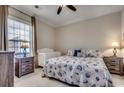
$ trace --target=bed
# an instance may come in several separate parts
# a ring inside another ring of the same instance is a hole
[[[112,87],[114,86],[112,81],[111,76],[105,64],[104,63],[103,59],[99,57],[96,58],[92,57],[85,57],[87,58],[81,57],[66,56],[62,56],[60,57],[52,58],[48,60],[47,61],[45,66],[44,67],[44,73],[47,77],[51,77],[67,83],[69,84],[76,85],[82,87]]]

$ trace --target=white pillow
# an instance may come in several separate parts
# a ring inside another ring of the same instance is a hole
[[[74,54],[74,50],[72,49],[68,49],[67,52],[67,56],[73,56]]]

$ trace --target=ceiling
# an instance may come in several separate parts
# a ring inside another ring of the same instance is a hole
[[[101,16],[115,12],[122,11],[120,10],[124,7],[121,5],[75,5],[75,6],[77,9],[77,11],[75,12],[72,11],[66,7],[64,7],[64,8],[60,14],[61,15],[57,15],[57,11],[58,7],[57,5],[41,5],[40,4],[39,9],[37,9],[32,5],[15,5],[11,6],[13,7],[24,12],[25,13],[32,15],[36,15],[39,19],[40,20],[54,27],[58,27],[69,24],[74,23],[80,21],[89,19]]]

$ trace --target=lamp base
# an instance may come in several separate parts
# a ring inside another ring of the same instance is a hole
[[[116,56],[117,52],[116,48],[113,49],[113,54],[115,55],[112,55],[116,57],[117,55]]]
[[[24,48],[23,53],[23,57],[26,57],[27,56],[26,52],[26,48]]]

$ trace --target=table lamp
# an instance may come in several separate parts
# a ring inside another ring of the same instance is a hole
[[[19,47],[25,49],[23,50],[24,56],[25,58],[26,56],[26,51],[27,53],[26,48],[29,48],[29,45],[26,43],[21,43],[23,44]]]
[[[118,42],[113,42],[112,45],[113,49],[113,53],[114,55],[112,56],[118,56],[116,55],[117,53],[117,48],[119,48],[119,46]]]

